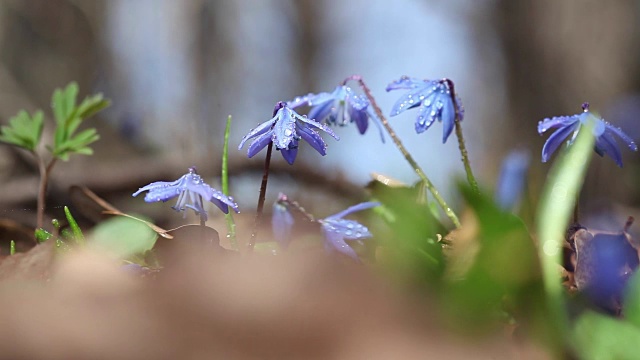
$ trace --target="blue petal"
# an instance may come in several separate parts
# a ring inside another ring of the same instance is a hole
[[[287,102],[286,104],[289,108],[293,109],[300,106],[305,105],[310,105],[309,102],[310,99],[316,96],[315,94],[311,93],[309,93],[308,95],[295,97],[293,100]]]
[[[344,237],[341,233],[333,231],[331,227],[323,225],[322,227],[325,237],[325,248],[328,252],[332,252],[337,251],[350,257],[357,261],[360,261],[356,253],[345,241]]]
[[[526,182],[526,176],[530,160],[529,152],[520,150],[511,152],[502,163],[500,174],[496,188],[495,201],[503,210],[508,211],[512,210],[519,200]]]
[[[557,130],[548,138],[543,147],[542,152],[542,162],[547,162],[549,159],[552,153],[554,153],[567,137],[580,126],[580,122],[575,122],[572,124],[564,127]]]
[[[339,136],[334,133],[329,127],[321,123],[315,121],[304,116],[302,116],[294,112],[294,117],[298,120],[309,125],[321,130],[322,130],[334,138],[334,139],[339,140]]]
[[[453,130],[455,123],[455,111],[453,102],[450,96],[447,96],[447,98],[443,99],[444,103],[444,106],[441,111],[441,119],[443,123],[443,143],[445,143]]]
[[[340,219],[334,219],[328,220],[323,220],[324,224],[332,227],[332,231],[340,233],[345,239],[350,240],[360,240],[373,237],[368,228],[354,220]]]
[[[381,204],[378,202],[364,202],[350,207],[340,212],[333,215],[327,217],[327,218],[324,219],[327,220],[339,219],[354,212],[357,212],[378,206]]]
[[[435,116],[431,114],[434,109],[435,104],[434,104],[437,94],[432,94],[425,99],[424,99],[418,112],[415,124],[415,131],[419,134],[425,131],[433,124],[436,119],[437,115],[437,111],[434,112]]]
[[[332,112],[334,103],[333,99],[328,99],[330,100],[325,102],[319,103],[311,108],[308,114],[308,118],[313,119],[318,122],[321,122],[328,118]]]
[[[366,109],[366,105],[363,109],[353,105],[349,107],[349,114],[351,121],[355,122],[356,125],[360,134],[364,134],[368,127],[368,120],[369,116]]]
[[[276,114],[278,121],[276,121],[273,131],[272,139],[277,149],[287,149],[291,143],[295,138],[296,134],[295,129],[295,122],[297,113],[293,110],[285,106],[279,109]]]
[[[597,153],[601,156],[605,154],[609,155],[616,163],[619,167],[623,167],[622,161],[622,157],[618,145],[615,140],[610,133],[605,132],[600,136],[596,138],[595,149]]]
[[[315,106],[329,102],[331,102],[336,99],[334,95],[335,91],[334,89],[334,93],[330,93],[324,92],[313,95],[308,98],[308,102],[309,106]]]
[[[271,132],[267,132],[261,135],[252,142],[248,148],[247,154],[248,158],[251,158],[259,152],[265,147],[272,141],[272,134]]]
[[[326,155],[326,144],[322,138],[317,132],[310,128],[306,124],[302,123],[303,124],[298,124],[297,129],[299,134],[301,138],[311,145],[316,151],[322,155]]]
[[[298,148],[296,147],[292,148],[286,149],[280,149],[282,155],[287,162],[292,166],[297,156]]]
[[[623,140],[626,145],[633,151],[637,151],[639,149],[638,148],[634,141],[619,128],[612,125],[608,123],[606,123],[606,131],[608,131],[612,132]]]
[[[238,205],[231,196],[227,196],[222,192],[215,189],[211,188],[212,192],[212,196],[208,200],[218,207],[227,215],[229,211],[230,206],[236,213],[240,213]]]
[[[433,81],[423,81],[423,84],[417,87],[413,90],[408,92],[399,98],[392,108],[391,116],[395,116],[407,110],[415,107],[421,104],[423,100],[429,97],[432,93],[440,88],[440,83]]]
[[[257,136],[263,134],[269,130],[276,121],[278,118],[278,114],[275,115],[272,119],[259,125],[255,128],[250,131],[241,141],[239,145],[238,150],[240,150],[243,146],[245,142],[249,139]]]
[[[580,115],[572,115],[570,116],[563,116],[548,118],[546,118],[538,123],[538,130],[539,134],[541,134],[552,128],[563,127],[576,123],[580,121]]]
[[[387,92],[394,90],[401,89],[410,89],[415,88],[421,85],[425,81],[420,79],[415,78],[411,78],[407,76],[403,76],[398,80],[394,81],[387,86],[386,89]]]
[[[279,243],[282,248],[286,249],[291,241],[291,232],[294,222],[293,216],[291,214],[288,210],[286,205],[275,202],[273,206],[272,221],[272,230],[274,234],[275,240]]]

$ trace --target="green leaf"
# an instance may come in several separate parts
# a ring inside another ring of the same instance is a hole
[[[30,117],[28,113],[23,110],[9,120],[9,126],[2,126],[0,129],[0,141],[22,147],[33,152],[35,151],[40,141],[43,127],[43,119],[44,119],[42,111],[37,111]]]
[[[222,185],[222,192],[229,197],[228,165],[228,156],[229,138],[232,118],[230,114],[227,119],[225,129],[223,150],[222,159],[221,181]],[[236,237],[236,226],[234,221],[232,212],[230,210],[225,216],[226,223],[227,227],[227,238],[229,238],[230,243],[233,250],[238,250],[238,243]]]
[[[52,107],[57,125],[54,136],[54,147],[56,147],[67,139],[68,135],[68,123],[69,119],[74,112],[78,90],[78,86],[75,82],[71,82],[65,89],[55,89],[52,99]]]
[[[534,243],[523,221],[512,213],[503,211],[487,195],[476,192],[470,186],[462,184],[461,191],[468,205],[472,208],[478,223],[475,236],[471,235],[472,239],[452,239],[453,245],[459,256],[469,249],[473,249],[476,255],[471,259],[463,255],[462,261],[473,263],[464,274],[458,274],[459,279],[452,280],[445,295],[444,305],[463,327],[468,330],[485,328],[498,325],[503,319],[506,301],[510,304],[510,311],[526,316],[531,312],[531,306],[544,301],[542,287],[540,280],[540,269]],[[476,229],[469,228],[470,224],[466,224],[466,232],[472,232]]]
[[[10,255],[14,255],[16,252],[16,244],[14,240],[11,240],[10,243]]]
[[[157,237],[157,233],[140,221],[125,217],[115,217],[100,223],[94,228],[88,245],[94,248],[105,251],[120,258],[127,258],[135,254],[139,254],[152,249]]]
[[[76,83],[71,83],[63,90],[57,89],[54,93],[52,103],[57,125],[55,131],[54,146],[51,150],[54,156],[64,161],[69,159],[70,154],[75,153],[88,155],[92,154],[92,150],[87,146],[99,139],[95,129],[88,129],[74,136],[75,133],[85,119],[96,114],[96,113],[109,106],[110,102],[103,98],[103,94],[98,94],[86,97],[80,105],[76,106],[76,100],[78,93],[78,87]]]
[[[89,96],[83,100],[83,101],[78,107],[76,113],[77,116],[83,119],[86,119],[94,115],[100,111],[104,109],[110,105],[110,100],[104,99],[102,93],[91,96]]]
[[[68,160],[68,156],[73,153],[88,155],[94,154],[93,153],[92,149],[87,146],[96,141],[100,138],[95,128],[91,128],[83,131],[78,134],[74,137],[69,139],[59,146],[53,155],[64,160]]]
[[[638,359],[638,344],[640,344],[640,329],[628,322],[589,311],[580,316],[574,327],[574,338],[576,351],[580,354],[581,359],[607,360],[608,359]]]
[[[629,279],[625,293],[624,304],[624,315],[627,320],[631,323],[635,325],[640,329],[640,272],[636,271],[630,279]]]
[[[564,333],[568,325],[568,321],[564,304],[564,291],[558,271],[558,266],[561,262],[562,252],[562,244],[568,224],[584,180],[585,174],[592,155],[595,138],[592,132],[593,122],[583,125],[574,143],[563,151],[558,157],[550,171],[543,189],[537,215],[538,250],[542,265],[544,283],[549,303],[551,313],[549,321],[556,324],[560,332]]]
[[[73,217],[67,206],[65,206],[64,209],[65,215],[70,227],[72,231],[72,237],[77,244],[84,244],[85,241],[84,236],[81,230],[76,221]]]
[[[438,235],[444,235],[448,232],[434,217],[428,204],[417,201],[419,197],[419,189],[414,187],[398,186],[388,186],[379,181],[371,181],[367,187],[371,192],[373,201],[379,201],[383,206],[374,209],[374,213],[381,217],[389,226],[391,233],[376,237],[384,249],[390,270],[405,280],[414,281],[425,284],[430,284],[438,280],[444,271],[445,263],[441,245],[438,241]]]
[[[44,229],[40,228],[39,228],[35,230],[35,237],[37,242],[40,243],[46,242],[48,240],[54,235]]]

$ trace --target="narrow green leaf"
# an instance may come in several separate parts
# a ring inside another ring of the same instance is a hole
[[[537,217],[538,250],[543,270],[543,280],[549,303],[551,314],[549,321],[558,326],[559,336],[565,332],[568,326],[568,320],[565,312],[563,292],[558,266],[561,262],[562,250],[562,242],[581,188],[588,165],[592,156],[595,139],[592,133],[593,124],[589,123],[582,126],[575,142],[561,153],[553,165],[543,189]]]
[[[85,241],[84,236],[82,232],[75,219],[74,219],[67,206],[65,206],[64,209],[65,215],[68,222],[72,230],[73,239],[79,244],[84,244]]]
[[[110,106],[110,100],[104,99],[102,94],[95,94],[97,95],[90,96],[84,99],[83,101],[77,109],[77,116],[83,119],[86,119],[94,115],[109,106]]]
[[[231,124],[232,117],[230,114],[227,119],[226,124],[224,136],[224,141],[222,159],[222,172],[221,176],[222,190],[225,195],[229,196],[228,166],[228,153],[229,139]],[[236,237],[236,227],[231,210],[225,216],[227,227],[227,236],[229,239],[231,245],[234,250],[239,250],[238,243]]]
[[[10,243],[10,255],[14,255],[16,252],[16,245],[14,240],[11,240]]]

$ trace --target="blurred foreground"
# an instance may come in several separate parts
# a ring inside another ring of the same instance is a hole
[[[135,269],[127,268],[101,254],[78,251],[55,255],[52,241],[37,246],[27,253],[6,257],[0,261],[0,359],[193,359],[203,358],[346,359],[409,359],[420,358],[529,359],[546,358],[542,352],[504,336],[490,336],[481,341],[464,342],[444,329],[430,308],[405,295],[374,276],[369,269],[320,255],[296,254],[275,257],[257,255],[246,257],[223,254],[206,254],[193,248],[173,247],[166,268],[154,274],[144,274]]]

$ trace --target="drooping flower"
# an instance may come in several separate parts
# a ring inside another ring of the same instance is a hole
[[[596,139],[594,149],[599,156],[609,155],[616,163],[619,167],[623,167],[621,153],[617,142],[614,135],[618,137],[633,151],[637,151],[638,147],[631,138],[624,133],[621,129],[610,124],[603,119],[589,111],[589,103],[582,104],[583,112],[575,115],[546,118],[538,123],[538,131],[540,135],[548,130],[554,128],[558,128],[546,141],[542,150],[542,162],[548,161],[550,157],[571,134],[571,138],[566,142],[569,146],[576,138],[582,126],[593,120],[594,124],[592,132]]]
[[[355,94],[351,88],[345,85],[338,85],[332,93],[324,92],[315,94],[311,93],[305,96],[297,97],[288,103],[291,109],[305,104],[311,107],[308,117],[319,122],[324,122],[330,125],[346,126],[350,123],[355,123],[360,134],[364,134],[368,128],[370,119],[377,126],[381,136],[382,141],[384,142],[384,136],[379,121],[374,115],[369,112],[369,108],[370,102],[366,97]]]
[[[445,143],[453,130],[456,119],[456,113],[457,111],[458,121],[462,121],[464,112],[460,99],[453,96],[453,84],[449,79],[433,80],[423,80],[403,76],[398,80],[393,82],[387,86],[386,91],[402,89],[408,89],[409,91],[399,98],[393,107],[390,116],[395,116],[405,111],[419,106],[418,116],[415,123],[415,129],[417,133],[421,133],[425,131],[437,120],[443,123],[443,143]]]
[[[302,139],[309,143],[316,151],[322,155],[326,155],[326,144],[322,138],[316,130],[322,130],[337,140],[340,138],[329,128],[325,125],[308,118],[307,116],[301,116],[291,108],[285,102],[280,102],[276,107],[276,111],[274,117],[253,129],[242,139],[238,148],[240,150],[248,139],[255,138],[248,147],[248,157],[251,158],[272,142],[277,150],[281,151],[282,155],[289,164],[293,164],[297,155],[299,140]]]
[[[276,241],[280,244],[281,248],[286,249],[291,241],[291,232],[294,222],[293,217],[286,202],[288,200],[285,194],[280,193],[277,201],[273,203],[272,222],[272,230]]]
[[[501,170],[496,188],[495,197],[495,201],[504,211],[511,211],[521,198],[526,182],[526,176],[530,160],[530,156],[528,152],[523,150],[517,150],[511,152],[505,159],[502,164]]]
[[[356,253],[345,240],[356,240],[360,241],[372,237],[368,228],[354,220],[343,219],[343,217],[355,212],[375,207],[380,205],[380,203],[374,202],[365,202],[348,208],[343,211],[325,218],[318,221],[321,225],[325,238],[324,246],[326,251],[331,253],[337,251],[359,261],[358,255]]]
[[[191,167],[188,172],[177,180],[172,182],[165,182],[161,181],[151,183],[141,188],[132,195],[134,197],[147,190],[148,192],[145,196],[145,201],[149,203],[161,201],[165,202],[175,197],[178,197],[177,204],[171,208],[179,212],[186,211],[187,207],[191,209],[205,221],[207,220],[207,214],[203,204],[203,200],[211,202],[226,214],[229,212],[229,207],[238,213],[239,209],[237,204],[231,196],[227,196],[223,193],[213,188],[204,182],[200,175],[197,174],[195,167]]]

